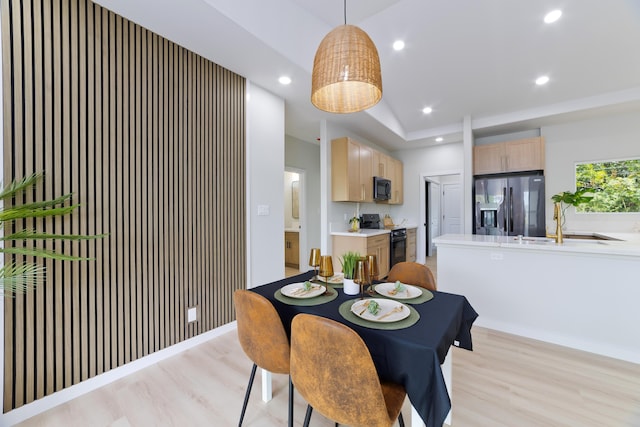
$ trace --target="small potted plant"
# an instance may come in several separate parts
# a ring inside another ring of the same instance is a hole
[[[566,209],[570,206],[576,207],[581,204],[587,203],[593,199],[593,196],[586,196],[585,193],[590,193],[594,190],[587,188],[583,188],[573,192],[565,191],[561,193],[554,194],[551,198],[554,203],[558,203],[560,204],[562,220],[560,226],[563,227],[566,218],[565,213]]]
[[[358,232],[359,230],[359,225],[360,221],[359,217],[354,215],[349,221],[350,227],[351,225],[351,229],[350,231],[354,232]]]
[[[359,291],[359,286],[355,284],[353,279],[357,262],[361,257],[360,253],[348,251],[339,260],[341,264],[343,275],[344,273],[343,287],[344,293],[350,295],[356,295]]]

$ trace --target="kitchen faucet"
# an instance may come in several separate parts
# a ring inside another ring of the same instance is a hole
[[[554,204],[554,214],[553,218],[556,222],[556,232],[554,235],[546,234],[546,238],[554,238],[557,244],[563,244],[562,223],[562,210],[560,201]]]

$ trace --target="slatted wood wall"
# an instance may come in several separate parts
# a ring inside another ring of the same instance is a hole
[[[4,408],[5,412],[233,320],[232,290],[245,287],[245,81],[241,77],[86,0],[1,0],[2,28],[4,139],[4,183],[39,170],[46,173],[45,183],[32,194],[35,199],[48,198],[70,192],[82,206],[71,218],[34,224],[42,230],[65,233],[110,233],[108,238],[96,241],[51,244],[47,247],[96,259],[86,262],[46,261],[47,282],[34,292],[4,299],[5,341],[4,366]],[[198,306],[198,322],[187,323],[187,307]]]

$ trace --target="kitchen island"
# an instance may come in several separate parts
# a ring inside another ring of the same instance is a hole
[[[464,295],[479,313],[476,325],[629,361],[640,364],[640,338],[637,329],[640,324],[640,233],[618,234],[597,233],[602,237],[620,240],[598,240],[568,239],[562,244],[543,238],[519,238],[504,236],[458,235],[444,235],[435,239],[438,254],[437,281],[439,290]]]

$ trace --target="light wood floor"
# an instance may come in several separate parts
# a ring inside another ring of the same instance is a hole
[[[453,348],[453,427],[519,426],[573,426],[587,427],[618,426],[625,427],[640,426],[640,366],[481,328],[473,327],[474,352]],[[23,422],[20,426],[110,426],[117,427],[140,426],[235,426],[237,422],[251,365],[239,346],[235,332],[231,332],[183,353]],[[286,426],[287,376],[274,375],[274,400],[265,405],[260,398],[260,379],[257,375],[244,425],[248,427],[279,427]],[[295,409],[296,425],[301,425],[304,417],[305,404],[298,394]],[[317,412],[311,421],[313,427],[334,426]],[[405,421],[411,421],[408,399],[404,411]]]

